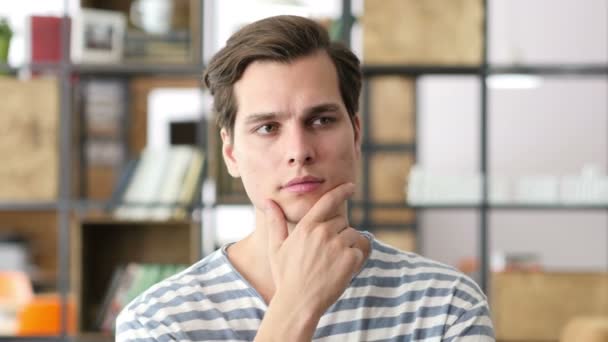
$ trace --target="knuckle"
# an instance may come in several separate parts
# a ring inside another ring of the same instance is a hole
[[[314,237],[319,241],[324,242],[329,241],[331,238],[331,234],[329,225],[326,223],[320,223],[313,232]]]

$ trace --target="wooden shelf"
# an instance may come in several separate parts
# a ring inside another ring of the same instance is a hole
[[[108,288],[113,273],[117,267],[131,262],[144,263],[173,264],[192,264],[200,258],[200,223],[193,221],[128,221],[109,218],[97,218],[82,221],[78,224],[74,225],[72,251],[72,287],[76,295],[80,331],[84,333],[93,333],[94,337],[96,332],[95,321],[99,308]]]

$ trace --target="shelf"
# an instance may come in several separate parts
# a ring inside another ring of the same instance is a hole
[[[184,205],[180,204],[148,203],[141,204],[135,203],[131,203],[127,204],[123,203],[112,203],[108,201],[78,200],[74,200],[65,204],[65,208],[69,210],[85,211],[96,210],[110,210],[110,204],[115,205],[130,206],[140,206],[144,205],[152,207],[167,207],[172,208],[183,207],[187,209],[203,209],[203,204]],[[59,210],[62,205],[58,202],[49,202],[23,201],[21,202],[0,202],[0,212],[13,211],[52,211]]]
[[[87,225],[91,225],[118,226],[138,226],[145,227],[149,226],[156,227],[168,227],[178,225],[188,225],[192,224],[193,220],[154,220],[150,219],[136,220],[121,219],[110,217],[93,217],[89,218],[87,217],[83,219]]]
[[[131,63],[126,62],[121,64],[73,64],[69,65],[72,71],[82,74],[116,74],[120,75],[139,74],[185,74],[189,75],[201,73],[204,69],[204,65],[194,64]],[[560,65],[542,64],[533,64],[529,65],[489,65],[487,74],[532,74],[552,76],[587,76],[608,75],[608,65],[600,64],[564,64]],[[362,71],[365,76],[389,76],[393,75],[410,76],[433,75],[481,75],[483,71],[483,66],[448,66],[426,65],[378,65],[371,64],[362,66]],[[13,66],[5,64],[0,64],[0,72],[15,73],[21,69],[28,68],[34,71],[59,71],[62,63],[46,62],[18,66]]]
[[[183,220],[151,222],[135,221],[127,221],[108,219],[85,219],[78,224],[74,225],[72,233],[73,243],[71,247],[73,291],[76,295],[80,328],[79,330],[84,336],[93,337],[102,337],[98,333],[95,323],[98,312],[117,266],[124,265],[132,262],[143,263],[176,264],[190,265],[200,259],[200,245],[201,241],[200,226],[196,221]]]
[[[362,73],[366,76],[393,76],[397,75],[404,76],[417,76],[431,74],[471,75],[481,75],[483,70],[481,66],[433,66],[427,65],[425,66],[421,65],[417,66],[407,65],[362,65]]]
[[[553,76],[591,76],[604,75],[608,76],[608,64],[565,64],[559,65],[543,64],[529,65],[491,65],[487,67],[487,74],[533,74]],[[484,71],[483,66],[443,66],[421,65],[362,65],[362,71],[365,76],[395,76],[393,75],[408,76],[437,75],[482,75]]]
[[[408,208],[426,210],[443,210],[466,209],[480,209],[485,208],[491,210],[584,210],[588,211],[601,210],[608,210],[608,205],[600,204],[596,205],[590,204],[571,205],[563,204],[490,204],[483,206],[480,204],[429,204],[427,205],[416,205],[408,206]]]
[[[489,74],[532,74],[539,75],[562,76],[596,76],[600,75],[608,76],[608,65],[596,64],[591,64],[587,65],[531,65],[509,66],[489,66]]]
[[[22,201],[24,202],[0,202],[0,212],[9,211],[53,211],[59,209],[59,204],[56,202],[28,202]]]
[[[353,200],[348,203],[354,208],[356,208],[368,206],[369,208],[380,209],[411,209],[413,208],[404,202],[370,202]]]
[[[406,230],[407,231],[416,231],[416,224],[412,223],[394,224],[386,223],[388,224],[376,223],[375,223],[373,227],[369,228],[372,233],[376,231],[396,231],[398,232]]]
[[[65,64],[50,62],[43,62],[39,63],[35,63],[18,66],[13,66],[5,64],[0,64],[0,72],[6,72],[14,74],[23,69],[28,69],[39,72],[44,71],[59,72],[62,67],[66,67],[73,72],[86,75],[138,75],[142,74],[159,75],[197,75],[202,73],[204,66],[197,64],[185,64],[135,63],[111,64]]]
[[[57,342],[61,342],[68,341],[68,338],[64,338],[57,336],[47,336],[49,337],[43,336],[0,336],[0,342],[25,341],[32,341]]]
[[[391,143],[393,144],[384,144],[364,142],[361,146],[362,151],[367,152],[408,152],[412,153],[415,151],[416,145],[415,143],[403,144]]]
[[[27,64],[16,66],[9,65],[5,64],[0,64],[0,71],[7,71],[11,73],[16,73],[23,69],[28,69],[32,71],[38,72],[43,71],[51,71],[58,72],[61,70],[62,64],[58,62],[39,62],[37,63]]]
[[[106,75],[110,74],[119,75],[159,74],[180,75],[197,75],[202,73],[204,66],[197,64],[163,64],[126,63],[122,64],[110,64],[106,65],[102,64],[76,64],[72,65],[73,71],[77,73],[91,75],[101,74]]]

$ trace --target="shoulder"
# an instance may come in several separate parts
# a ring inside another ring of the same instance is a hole
[[[120,313],[116,322],[116,334],[125,333],[138,328],[148,331],[152,328],[159,328],[159,322],[169,322],[179,320],[181,315],[187,315],[194,305],[204,303],[213,292],[213,285],[217,283],[225,283],[231,280],[231,270],[227,265],[220,249],[184,270],[154,285],[131,301]]]
[[[453,267],[430,259],[415,253],[402,251],[378,240],[372,239],[372,252],[362,272],[355,280],[361,282],[358,286],[367,286],[370,295],[392,298],[390,305],[398,305],[402,312],[424,312],[423,316],[426,323],[442,327],[446,337],[463,336],[479,336],[492,339],[493,329],[486,295],[482,291],[474,280]]]
[[[400,286],[409,290],[416,289],[424,290],[426,295],[455,295],[469,302],[473,305],[483,301],[487,301],[487,298],[478,285],[468,276],[453,267],[437,261],[432,260],[415,253],[400,250],[374,238],[371,241],[372,251],[364,269],[371,275],[379,277],[379,281],[385,281],[387,286]]]

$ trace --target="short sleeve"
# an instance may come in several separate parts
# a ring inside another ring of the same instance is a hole
[[[480,301],[476,304],[465,310],[461,314],[451,326],[446,331],[443,341],[448,342],[478,342],[495,341],[495,336],[488,306],[486,300]]]

